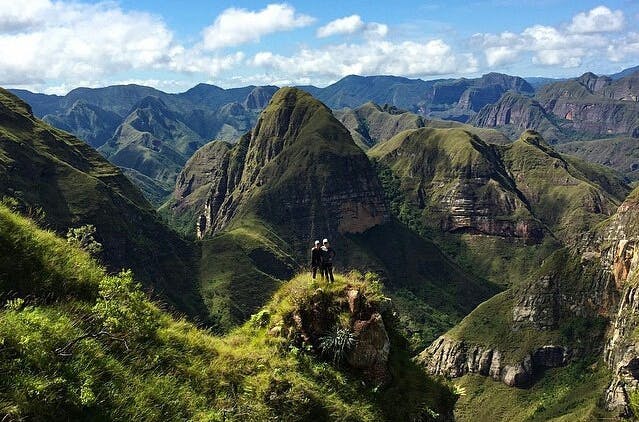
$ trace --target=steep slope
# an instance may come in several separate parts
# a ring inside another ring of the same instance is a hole
[[[3,305],[0,309],[0,414],[6,420],[143,420],[147,421],[202,420],[262,420],[278,419],[306,421],[351,420],[399,420],[450,419],[456,398],[448,386],[427,376],[411,360],[405,350],[405,340],[398,333],[389,301],[381,295],[378,282],[355,274],[338,277],[333,285],[315,284],[306,276],[300,276],[281,287],[273,300],[247,324],[222,338],[175,317],[147,299],[128,272],[110,277],[89,255],[0,205],[0,295]],[[323,346],[319,341],[336,327],[358,338],[358,343],[342,350]]]
[[[329,237],[339,253],[335,264],[340,268],[362,268],[382,273],[391,294],[411,325],[414,345],[422,344],[457,321],[477,304],[497,291],[491,284],[464,273],[433,244],[390,218],[384,192],[369,160],[328,108],[299,89],[285,88],[278,91],[261,115],[255,128],[233,145],[221,142],[212,142],[196,152],[179,177],[173,197],[162,210],[175,227],[202,238],[201,289],[214,318],[225,328],[245,319],[267,300],[280,282],[307,265],[308,249],[313,240]]]
[[[639,213],[639,192],[635,189],[618,209],[615,215],[582,235],[578,242],[553,254],[523,286],[496,296],[480,306],[459,325],[431,345],[420,358],[431,373],[457,377],[472,373],[490,377],[511,386],[525,386],[535,383],[543,390],[548,378],[543,374],[548,368],[567,367],[561,370],[548,370],[552,374],[563,373],[556,398],[547,397],[544,407],[557,406],[564,399],[576,401],[583,382],[591,383],[590,393],[583,392],[579,406],[562,407],[573,412],[573,420],[588,420],[610,410],[614,415],[635,418],[639,409],[639,376],[636,369],[639,356],[637,345],[637,244]],[[496,399],[495,391],[503,388],[492,383],[471,381],[467,377],[460,383],[471,389],[468,404],[461,403],[469,412],[473,404]]]
[[[621,137],[619,138],[611,138],[589,141],[578,141],[561,144],[556,146],[557,151],[566,154],[570,154],[590,162],[610,167],[618,171],[632,181],[639,181],[639,138]]]
[[[354,109],[345,108],[334,112],[337,119],[348,128],[354,140],[362,149],[366,150],[377,144],[385,141],[405,130],[426,127],[460,127],[476,134],[488,142],[495,143],[510,143],[509,139],[503,134],[497,130],[475,127],[452,121],[434,120],[427,119],[419,115],[387,105],[381,107],[374,103],[370,102]]]
[[[100,147],[110,139],[121,120],[120,116],[116,113],[104,110],[83,100],[78,100],[68,109],[61,115],[45,115],[43,121],[57,128],[74,134],[79,138],[86,141],[90,145],[96,148]]]
[[[202,314],[203,307],[194,286],[191,267],[195,264],[195,252],[192,247],[162,225],[158,217],[141,194],[121,172],[85,143],[40,121],[33,116],[29,106],[5,90],[0,90],[0,195],[14,198],[26,209],[43,209],[46,226],[64,234],[68,228],[92,223],[97,229],[97,238],[105,246],[101,258],[109,269],[132,268],[138,278],[183,311],[195,315]]]
[[[494,128],[498,127],[510,137],[516,137],[525,130],[532,129],[540,133],[546,139],[550,142],[555,143],[563,139],[568,135],[556,124],[554,116],[547,114],[543,107],[533,98],[510,92],[505,94],[494,104],[486,105],[471,119],[469,123],[479,127]]]
[[[431,117],[443,118],[465,122],[484,105],[497,101],[501,95],[510,90],[525,94],[531,94],[535,91],[524,79],[497,73],[490,73],[475,79],[436,80],[427,81],[389,76],[372,76],[366,77],[351,75],[325,88],[302,87],[335,110],[345,107],[354,108],[370,101],[379,104],[387,104]]]
[[[522,97],[508,92],[495,104],[485,106],[472,120],[472,124],[484,127],[502,127],[507,134],[526,129],[538,130],[549,142],[556,143],[574,140],[593,139],[614,135],[639,136],[639,104],[637,100],[639,94],[637,80],[639,72],[634,71],[616,80],[607,76],[598,76],[590,72],[576,78],[549,83],[539,87],[533,98]]]
[[[503,145],[490,145],[463,129],[442,129],[424,128],[404,132],[370,150],[369,154],[377,163],[378,170],[390,199],[392,213],[403,222],[424,235],[435,239],[460,263],[469,270],[502,285],[518,284],[562,242],[574,242],[584,230],[609,216],[628,192],[628,186],[613,171],[578,160],[564,158],[552,150],[536,133],[527,132],[515,143]]]
[[[270,86],[258,87],[252,86],[225,90],[215,86],[201,84],[186,92],[178,94],[168,94],[152,88],[134,85],[116,86],[95,89],[81,88],[72,91],[65,96],[49,96],[16,89],[16,94],[33,103],[35,114],[56,127],[70,132],[97,148],[115,164],[123,169],[143,191],[148,199],[157,207],[167,199],[167,190],[172,190],[177,175],[193,152],[212,139],[234,141],[253,126],[259,112],[266,104],[277,88]]]

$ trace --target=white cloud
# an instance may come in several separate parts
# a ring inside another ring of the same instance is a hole
[[[319,38],[329,37],[335,35],[346,35],[358,33],[363,33],[367,36],[378,37],[384,37],[388,32],[388,26],[384,24],[374,22],[368,23],[364,22],[359,15],[352,15],[331,21],[327,24],[319,28],[316,33]]]
[[[609,47],[615,43],[606,33],[623,28],[623,13],[619,11],[612,12],[605,7],[601,6],[588,11],[580,13],[573,17],[570,25],[559,27],[543,25],[534,25],[525,29],[520,33],[504,32],[500,34],[475,34],[471,40],[471,46],[483,51],[486,64],[490,67],[499,67],[527,60],[534,65],[568,68],[573,68],[581,66],[587,57],[594,57],[604,54],[613,55]],[[623,42],[618,48],[627,51]]]
[[[0,82],[5,84],[17,80],[82,79],[90,75],[94,77],[121,70],[148,68],[170,61],[173,34],[160,19],[147,13],[125,12],[112,4],[101,3],[93,5],[74,3],[55,3],[37,0],[24,0],[19,3],[30,11],[27,19],[7,30],[0,31]],[[0,22],[10,21],[14,15],[12,8],[5,8],[4,3],[0,9]]]
[[[339,44],[316,49],[304,48],[292,56],[284,56],[268,52],[257,53],[250,62],[255,66],[286,72],[290,79],[297,79],[310,76],[329,78],[337,78],[352,74],[364,75],[387,74],[417,77],[451,74],[462,72],[471,73],[477,71],[477,63],[473,55],[456,55],[450,46],[440,39],[436,39],[423,43],[405,41],[397,43],[371,40],[360,44]]]
[[[262,36],[277,32],[290,30],[310,25],[314,20],[311,16],[296,13],[294,8],[285,4],[270,4],[260,11],[251,11],[244,9],[231,8],[227,9],[220,14],[212,25],[203,30],[203,48],[210,50],[240,45],[249,42],[258,42]]]
[[[364,27],[364,23],[359,15],[352,15],[350,16],[336,19],[321,27],[317,31],[317,36],[321,38],[327,37],[339,34],[352,34],[361,31]]]
[[[70,85],[79,85],[79,81],[90,81],[111,80],[116,75],[134,71],[171,71],[185,73],[203,73],[214,76],[239,64],[244,58],[243,52],[235,52],[225,55],[207,53],[198,48],[187,48],[175,42],[173,33],[161,18],[147,13],[124,11],[113,2],[92,4],[43,0],[24,0],[20,2],[0,0],[0,85],[42,87],[58,91]]]
[[[620,10],[613,11],[604,6],[599,6],[589,11],[580,13],[574,16],[571,23],[568,27],[568,31],[574,33],[588,33],[611,32],[620,31],[624,26],[624,13]]]

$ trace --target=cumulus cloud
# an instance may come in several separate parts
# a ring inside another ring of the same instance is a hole
[[[570,24],[558,27],[543,25],[534,25],[524,29],[521,33],[505,32],[498,34],[475,34],[471,40],[471,46],[483,51],[486,64],[490,67],[499,67],[525,60],[537,65],[569,68],[580,67],[586,57],[604,54],[613,55],[609,47],[615,43],[606,32],[617,31],[623,27],[624,16],[621,11],[612,11],[606,7],[600,6],[589,11],[580,13],[574,16]],[[628,50],[622,42],[617,48],[624,51]]]
[[[289,73],[292,79],[296,79],[302,76],[309,76],[337,78],[352,74],[364,75],[387,74],[417,77],[451,74],[462,72],[471,73],[477,71],[477,62],[471,54],[456,55],[448,44],[438,38],[424,43],[409,41],[395,43],[388,41],[370,40],[364,43],[343,44],[333,45],[318,49],[304,48],[292,56],[283,56],[268,51],[257,53],[250,62],[256,66]]]
[[[173,33],[160,17],[147,13],[122,10],[117,4],[109,2],[93,4],[44,0],[23,0],[19,2],[8,0],[0,0],[0,85],[8,85],[62,87],[82,81],[98,81],[131,71],[170,71],[191,73],[199,72],[214,76],[240,63],[245,58],[241,52],[224,55],[206,53],[197,48],[187,48],[175,42]]]
[[[240,45],[249,42],[258,42],[262,36],[281,31],[285,31],[306,26],[315,21],[312,17],[296,13],[294,8],[286,4],[270,4],[260,11],[251,11],[244,9],[231,8],[227,9],[220,14],[212,25],[203,30],[203,48],[210,50]]]
[[[589,11],[580,13],[574,16],[571,23],[568,27],[568,31],[575,33],[588,33],[611,32],[620,31],[624,26],[624,13],[620,10],[613,11],[604,6],[599,6]]]
[[[388,31],[388,26],[384,24],[372,22],[370,23],[365,23],[359,15],[352,15],[342,18],[336,19],[321,27],[317,31],[317,37],[322,38],[329,37],[335,35],[346,35],[358,33],[363,33],[369,36],[373,36],[384,37]]]

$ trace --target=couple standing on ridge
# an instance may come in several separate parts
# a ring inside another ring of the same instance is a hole
[[[317,239],[311,251],[311,266],[313,279],[315,279],[318,268],[322,279],[332,282],[334,281],[333,272],[333,259],[336,254],[332,247],[330,245],[327,239],[323,239],[323,244],[320,248],[320,243]]]

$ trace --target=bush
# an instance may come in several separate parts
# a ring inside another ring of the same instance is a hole
[[[319,346],[323,355],[330,355],[334,364],[338,365],[345,356],[347,352],[355,346],[356,340],[354,333],[348,328],[344,328],[337,324],[324,336],[319,339],[320,343]]]
[[[67,233],[66,238],[69,243],[85,251],[94,257],[98,255],[102,252],[102,244],[96,241],[94,237],[96,230],[95,226],[89,224],[76,228],[70,228]]]
[[[130,338],[148,337],[154,334],[157,328],[158,312],[147,299],[144,293],[140,290],[140,286],[134,282],[132,271],[126,270],[115,276],[105,276],[99,286],[99,296],[93,308],[94,312],[102,324],[103,328],[112,334]]]

